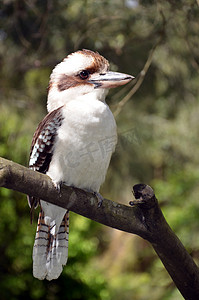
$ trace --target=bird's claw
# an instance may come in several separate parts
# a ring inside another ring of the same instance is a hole
[[[104,199],[102,195],[98,192],[94,192],[94,197],[95,195],[98,201],[98,207],[99,209],[102,205]]]
[[[58,182],[53,182],[54,185],[59,194],[61,195],[61,187],[63,183],[62,181]]]

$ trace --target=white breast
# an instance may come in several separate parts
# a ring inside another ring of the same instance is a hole
[[[66,184],[95,191],[99,191],[100,186],[104,181],[111,156],[115,148],[117,141],[116,124],[113,116],[108,106],[104,103],[100,101],[88,99],[70,101],[63,108],[64,121],[58,131],[53,155],[47,175],[51,177],[53,181],[57,183],[61,181],[66,183]]]

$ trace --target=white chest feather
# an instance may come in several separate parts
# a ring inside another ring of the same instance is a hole
[[[111,156],[115,148],[117,141],[116,124],[113,116],[108,106],[104,103],[100,101],[88,99],[81,100],[83,101],[78,100],[69,102],[66,106],[64,106],[62,111],[64,118],[62,125],[59,129],[58,134],[56,138],[54,152],[47,175],[51,177],[53,181],[57,183],[61,181],[69,185],[87,189],[94,191],[99,191],[100,186],[104,181]]]

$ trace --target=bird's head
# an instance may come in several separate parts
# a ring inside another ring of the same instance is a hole
[[[105,101],[105,97],[109,88],[112,88],[123,85],[127,83],[134,78],[133,76],[121,73],[109,71],[109,62],[103,57],[99,53],[84,49],[73,53],[69,55],[60,63],[54,68],[50,77],[50,81],[48,91],[48,102],[47,106],[49,112],[65,104],[69,101],[79,98],[87,97],[91,97],[96,100]]]

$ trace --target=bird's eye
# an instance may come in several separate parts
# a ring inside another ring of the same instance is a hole
[[[90,71],[84,70],[82,71],[81,71],[79,75],[81,79],[85,80],[86,79],[88,78],[90,73],[88,72]]]

